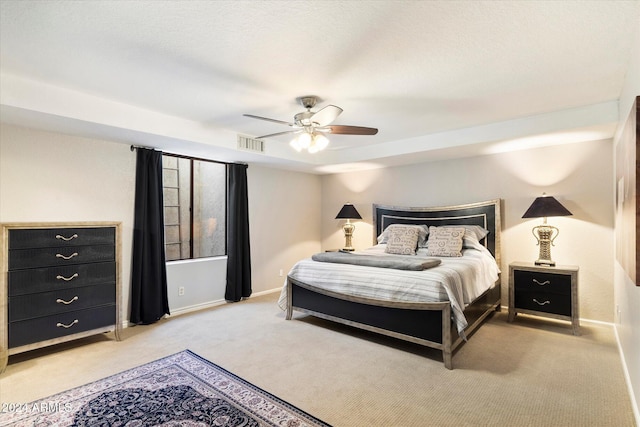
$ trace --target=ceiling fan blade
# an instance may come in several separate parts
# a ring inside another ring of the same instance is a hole
[[[319,126],[325,126],[332,122],[341,114],[343,110],[339,107],[332,105],[328,105],[320,110],[313,114],[309,119],[313,123],[315,123]]]
[[[243,114],[243,116],[252,118],[262,120],[268,121],[276,123],[283,124],[290,126],[296,126],[292,123],[288,122],[269,118],[248,114]]]
[[[355,126],[339,125],[326,126],[330,131],[333,134],[359,135],[374,135],[378,133],[378,129],[374,128]]]
[[[270,134],[257,137],[256,139],[261,139],[266,138],[273,137],[286,134],[302,132],[299,130],[289,130],[291,131],[287,131]]]

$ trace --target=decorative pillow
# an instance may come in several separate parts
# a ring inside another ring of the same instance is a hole
[[[414,228],[418,230],[418,247],[426,247],[427,236],[428,232],[428,227],[425,225],[398,224],[397,224],[392,224],[387,227],[377,238],[377,242],[380,244],[386,243],[388,242],[389,234],[390,230],[396,228]]]
[[[464,225],[465,231],[463,238],[463,248],[476,248],[483,245],[479,242],[488,235],[489,231],[480,226],[474,225]]]
[[[477,239],[477,240],[481,240],[486,237],[489,233],[490,231],[478,225],[462,225],[459,227],[464,227],[467,231],[466,235],[467,234],[474,234]]]
[[[462,256],[461,249],[462,251],[463,238],[465,231],[465,227],[437,227],[431,226],[429,229],[429,238],[427,244],[427,251],[429,256],[458,257]]]
[[[411,255],[415,255],[419,237],[419,230],[415,227],[397,227],[391,228],[391,225],[388,229],[390,228],[386,245],[385,252],[390,254]]]

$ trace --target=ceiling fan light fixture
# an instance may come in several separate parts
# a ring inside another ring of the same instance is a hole
[[[314,140],[314,144],[317,148],[318,151],[324,150],[328,145],[329,141],[327,137],[320,133],[316,133],[313,139]]]
[[[298,100],[307,110],[294,115],[294,122],[288,122],[280,120],[248,114],[244,114],[244,116],[286,125],[292,128],[292,130],[274,133],[258,137],[258,139],[272,137],[293,133],[297,135],[290,142],[291,147],[298,152],[306,150],[310,153],[315,153],[324,149],[328,146],[329,141],[325,133],[348,135],[376,135],[379,129],[359,126],[343,125],[332,125],[331,123],[343,112],[342,108],[332,105],[328,105],[315,112],[310,110],[318,103],[318,98],[314,96],[299,97]]]
[[[304,132],[297,136],[298,142],[298,143],[302,149],[308,149],[311,145],[313,141],[312,136],[309,132]]]
[[[299,134],[291,140],[290,145],[293,148],[298,152],[305,150],[312,154],[316,153],[324,149],[328,146],[329,142],[328,138],[322,134],[312,131],[306,131],[300,134]]]
[[[300,152],[302,151],[302,148],[298,140],[298,137],[296,136],[291,140],[290,145],[295,151]]]

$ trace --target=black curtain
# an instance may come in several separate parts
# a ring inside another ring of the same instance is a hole
[[[241,164],[228,164],[229,193],[227,220],[228,224],[227,231],[227,277],[225,297],[227,301],[238,301],[251,295],[251,268],[249,234],[248,196],[247,185],[247,165]]]
[[[166,271],[164,239],[162,164],[162,152],[148,149],[137,148],[135,204],[133,242],[130,322],[134,324],[148,324],[153,323],[169,313]]]

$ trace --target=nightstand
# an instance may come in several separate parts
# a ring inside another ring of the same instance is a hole
[[[529,314],[570,321],[572,325],[574,335],[580,335],[578,299],[578,266],[545,266],[528,263],[514,262],[509,265],[509,308],[508,321],[512,322],[518,313]]]

